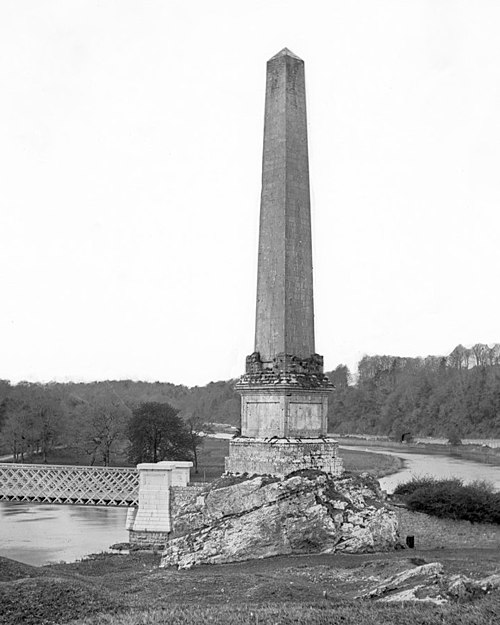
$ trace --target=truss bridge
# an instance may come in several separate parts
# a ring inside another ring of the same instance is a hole
[[[0,501],[33,502],[52,504],[71,504],[93,506],[113,506],[134,507],[138,506],[139,490],[139,471],[135,468],[93,467],[87,466],[42,465],[11,463],[0,463]]]

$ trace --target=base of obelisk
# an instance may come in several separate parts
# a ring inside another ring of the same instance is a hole
[[[311,469],[319,470],[331,476],[340,476],[344,470],[342,460],[338,455],[338,442],[330,438],[276,438],[266,439],[239,437],[231,440],[229,447],[229,455],[225,460],[225,467],[226,473],[235,474],[262,475],[272,475],[278,477],[284,477],[298,470]]]

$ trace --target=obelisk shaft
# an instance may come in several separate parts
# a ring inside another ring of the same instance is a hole
[[[307,358],[315,353],[310,203],[304,62],[285,49],[267,62],[267,74],[259,245],[255,348],[263,363],[271,363],[278,353]]]

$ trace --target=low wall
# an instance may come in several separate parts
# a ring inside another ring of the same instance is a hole
[[[137,548],[137,547],[150,550],[152,549],[163,550],[168,540],[169,534],[168,532],[159,532],[141,531],[129,530],[129,540],[130,544]]]
[[[174,519],[178,509],[205,489],[208,484],[204,483],[197,483],[195,484],[191,484],[187,486],[172,486],[170,490],[170,510],[171,518]],[[175,524],[173,528],[175,531]]]
[[[415,549],[426,550],[441,548],[500,548],[500,525],[490,524],[473,524],[468,521],[457,521],[449,519],[442,519],[418,512],[414,512],[404,508],[396,508],[399,524],[399,533],[403,540],[408,536],[415,536]]]

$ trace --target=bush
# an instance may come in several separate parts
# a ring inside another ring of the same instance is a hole
[[[399,495],[411,510],[422,512],[438,517],[459,520],[467,520],[473,523],[493,523],[500,524],[500,494],[495,492],[492,486],[485,482],[475,482],[468,484],[457,478],[443,479],[423,478],[399,485],[394,493]]]
[[[394,491],[394,494],[404,499],[406,497],[411,494],[416,490],[420,488],[424,487],[435,482],[435,478],[428,476],[422,477],[413,477],[410,481],[403,483],[398,484]]]
[[[462,445],[462,442],[461,437],[456,427],[452,426],[448,429],[448,444],[452,446],[458,446]]]

